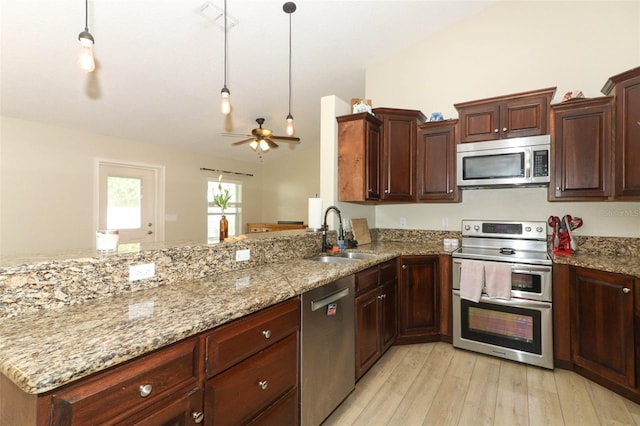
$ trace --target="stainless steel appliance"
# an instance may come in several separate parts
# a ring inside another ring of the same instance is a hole
[[[354,276],[352,275],[302,294],[301,367],[301,425],[306,426],[317,426],[340,404],[355,387],[355,329]]]
[[[543,367],[553,369],[552,306],[552,263],[547,251],[547,222],[462,220],[462,243],[460,248],[452,254],[453,260],[452,286],[453,290],[453,346]],[[483,291],[478,303],[462,298],[460,290],[461,269],[465,258],[483,262],[500,262],[511,266],[510,282],[511,292],[509,299],[491,298]]]
[[[457,186],[462,187],[472,187],[545,186],[549,184],[550,176],[549,164],[550,150],[550,135],[545,135],[504,139],[492,141],[457,144]]]

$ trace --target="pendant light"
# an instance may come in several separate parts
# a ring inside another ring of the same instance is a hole
[[[80,40],[81,50],[80,54],[78,58],[78,64],[80,68],[87,72],[92,72],[95,68],[95,62],[93,54],[92,49],[94,43],[94,39],[88,29],[88,0],[85,0],[85,26],[84,31],[80,32],[78,36],[79,42]]]
[[[293,117],[291,113],[291,89],[292,85],[291,72],[292,55],[291,30],[291,15],[296,9],[296,4],[293,2],[286,2],[283,6],[283,11],[289,15],[289,97],[288,114],[286,118],[286,134],[289,136],[293,136],[295,132]]]
[[[221,91],[221,112],[226,115],[230,114],[231,109],[230,100],[230,92],[227,86],[227,2],[228,1],[224,0],[224,85]]]

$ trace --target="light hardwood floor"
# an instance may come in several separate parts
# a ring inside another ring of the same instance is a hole
[[[512,426],[516,425],[547,426],[563,425],[580,426],[603,425],[640,425],[640,406],[572,372],[559,369],[552,371],[457,349],[445,342],[392,347],[357,384],[355,390],[323,424],[323,426],[366,425],[401,425],[405,426],[422,425],[446,426],[451,425],[499,425]]]

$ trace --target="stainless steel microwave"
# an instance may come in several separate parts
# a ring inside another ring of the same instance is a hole
[[[536,186],[548,186],[550,179],[550,135],[545,135],[504,139],[492,141],[457,144],[457,186],[462,187],[478,188],[487,187]]]

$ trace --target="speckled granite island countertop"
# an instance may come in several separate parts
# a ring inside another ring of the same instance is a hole
[[[41,311],[0,320],[0,371],[24,391],[33,394],[42,393],[233,320],[301,294],[312,289],[400,255],[447,254],[440,240],[428,242],[380,242],[361,247],[357,251],[376,253],[376,258],[345,264],[325,263],[304,259],[283,261],[157,287],[84,302],[80,304]]]

